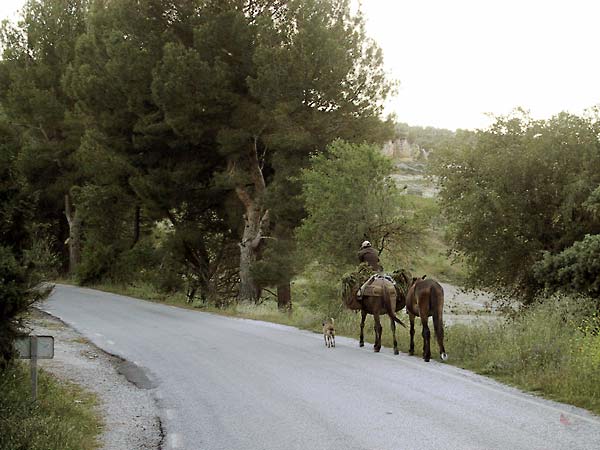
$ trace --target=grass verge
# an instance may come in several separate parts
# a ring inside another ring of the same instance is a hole
[[[0,374],[0,425],[0,450],[90,450],[99,448],[98,439],[102,426],[101,418],[95,411],[97,400],[95,396],[74,384],[62,382],[40,369],[38,375],[38,401],[32,402],[29,372],[29,367],[25,364],[17,362]]]
[[[526,312],[511,320],[474,326],[457,325],[448,329],[446,347],[451,349],[454,364],[551,399],[579,406],[600,415],[600,334],[600,317],[591,311],[586,314],[581,314],[586,300],[566,297],[553,297],[540,304],[533,306]]]

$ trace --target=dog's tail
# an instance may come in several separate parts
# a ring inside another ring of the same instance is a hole
[[[331,322],[333,326],[334,324],[334,318],[331,318]]]

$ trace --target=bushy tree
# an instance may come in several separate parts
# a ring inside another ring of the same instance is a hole
[[[271,237],[274,215],[267,202],[267,192],[274,179],[281,178],[279,185],[286,191],[291,188],[284,182],[291,169],[305,163],[310,152],[321,149],[334,138],[360,139],[381,138],[383,129],[379,117],[382,102],[391,88],[383,73],[381,52],[374,43],[366,38],[362,17],[351,13],[350,2],[346,0],[310,0],[281,2],[261,1],[207,2],[200,10],[202,19],[195,29],[193,42],[179,41],[167,46],[153,86],[156,98],[168,123],[176,133],[198,142],[216,137],[216,148],[227,160],[227,169],[221,173],[223,184],[234,191],[243,208],[240,231],[240,299],[255,300],[261,292],[252,269],[268,245],[264,239]]]
[[[68,66],[72,62],[76,39],[85,29],[86,0],[28,0],[22,11],[22,19],[16,24],[4,22],[0,36],[3,52],[0,68],[0,101],[10,124],[22,132],[17,168],[27,181],[29,194],[38,198],[36,220],[51,224],[57,242],[63,243],[69,233],[70,264],[73,270],[80,259],[80,228],[81,222],[71,196],[71,188],[79,182],[78,167],[72,156],[79,145],[82,127],[74,115],[74,103],[63,87],[62,80]],[[68,225],[70,229],[67,233],[63,231]]]
[[[415,234],[411,219],[412,213],[405,209],[405,204],[394,181],[390,176],[393,170],[391,162],[383,156],[377,147],[365,144],[353,144],[338,140],[329,146],[326,153],[314,155],[311,159],[310,166],[302,171],[300,178],[302,182],[302,196],[305,203],[307,215],[298,231],[299,242],[309,259],[317,261],[327,267],[334,273],[343,273],[349,267],[358,265],[357,252],[363,240],[369,240],[381,252],[389,246],[410,240]]]
[[[539,283],[551,292],[558,291],[577,292],[596,299],[596,306],[600,308],[600,234],[586,235],[583,240],[575,242],[569,247],[557,254],[545,252],[543,258],[534,265],[535,276]],[[600,219],[600,185],[590,195],[583,205],[594,218]]]
[[[584,204],[600,182],[600,122],[595,116],[583,117],[562,113],[549,120],[535,121],[520,112],[513,116],[499,119],[489,130],[480,131],[473,135],[459,135],[452,148],[440,156],[436,165],[441,187],[440,203],[450,222],[450,236],[455,250],[466,259],[471,269],[469,280],[472,286],[492,290],[499,294],[511,295],[530,301],[543,284],[534,275],[534,264],[542,258],[543,252],[558,254],[584,238],[585,234],[597,234],[600,230],[600,222]]]
[[[19,333],[21,316],[30,307],[33,302],[43,297],[48,292],[35,288],[40,280],[35,270],[38,261],[29,259],[27,253],[31,244],[30,233],[35,201],[26,191],[24,181],[19,175],[15,167],[15,160],[20,147],[20,136],[4,119],[0,113],[0,370],[6,367],[13,355],[12,341]]]
[[[204,298],[212,291],[210,284],[224,262],[219,256],[236,238],[232,231],[238,227],[228,222],[228,211],[237,212],[227,200],[228,192],[216,186],[212,173],[225,166],[223,157],[215,151],[215,137],[209,135],[199,139],[166,121],[155,91],[155,80],[162,76],[159,70],[161,63],[177,71],[177,62],[164,53],[176,43],[190,42],[194,35],[194,28],[200,19],[197,9],[203,2],[186,1],[165,2],[161,0],[142,2],[118,0],[110,2],[93,1],[87,32],[78,41],[75,60],[66,77],[66,83],[86,124],[86,136],[78,153],[85,167],[103,177],[93,176],[91,185],[83,188],[82,193],[95,192],[114,199],[101,204],[92,196],[86,196],[86,213],[98,226],[86,233],[91,247],[84,254],[94,258],[93,264],[83,266],[99,276],[109,268],[110,264],[139,239],[140,229],[149,229],[152,222],[170,221],[174,234],[169,239],[171,249],[180,248],[179,261],[186,263]],[[101,228],[115,228],[116,238],[112,243],[104,239],[111,233],[101,232]],[[182,99],[189,103],[194,92],[183,92]],[[105,227],[99,225],[108,218],[115,222]],[[211,80],[196,73],[205,84]],[[185,90],[179,79],[177,85]]]
[[[582,293],[597,300],[597,303],[600,307],[600,235],[587,235],[583,240],[575,242],[572,246],[557,254],[545,253],[543,258],[534,265],[534,275],[540,284],[551,291],[561,291]]]

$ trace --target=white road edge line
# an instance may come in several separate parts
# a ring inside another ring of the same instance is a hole
[[[181,442],[181,435],[178,433],[169,433],[167,439],[169,448],[174,449],[180,448],[182,447]]]

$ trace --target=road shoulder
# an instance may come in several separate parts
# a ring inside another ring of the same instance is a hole
[[[60,379],[73,382],[98,395],[100,412],[103,418],[104,426],[100,440],[102,450],[147,450],[160,448],[163,434],[158,411],[152,389],[143,389],[130,382],[121,374],[124,361],[103,351],[88,341],[80,334],[58,319],[42,311],[34,309],[27,323],[33,334],[54,336],[55,346],[54,359],[39,361],[39,366]]]

